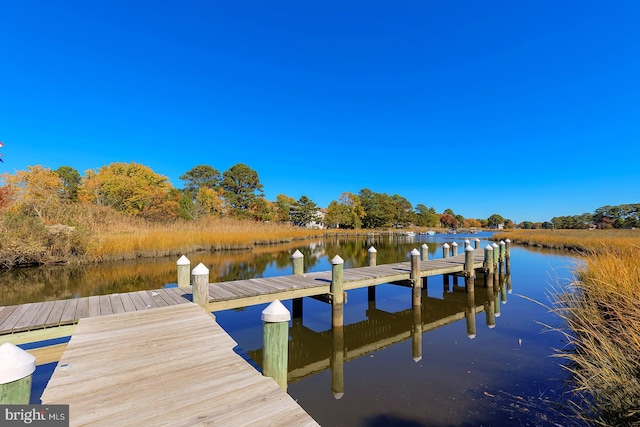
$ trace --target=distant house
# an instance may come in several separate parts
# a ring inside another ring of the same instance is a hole
[[[306,228],[313,229],[324,229],[326,228],[325,221],[327,210],[323,208],[321,208],[316,212],[315,219],[306,224]]]

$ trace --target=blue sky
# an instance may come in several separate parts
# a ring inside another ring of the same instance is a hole
[[[256,1],[23,1],[0,2],[0,141],[5,142],[0,172],[13,172],[38,163],[53,169],[66,164],[82,172],[114,162],[135,162],[147,165],[181,189],[180,175],[203,163],[222,171],[243,162],[257,171],[269,201],[281,193],[297,198],[304,194],[323,207],[346,191],[356,193],[362,188],[406,197],[414,206],[421,203],[441,212],[448,208],[465,217],[486,218],[495,212],[514,221],[545,221],[557,216],[591,213],[599,206],[640,203],[640,1],[548,1]]]

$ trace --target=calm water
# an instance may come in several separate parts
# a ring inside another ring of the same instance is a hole
[[[561,396],[565,373],[551,355],[565,344],[559,333],[549,332],[544,325],[561,326],[560,321],[536,301],[548,305],[550,291],[569,282],[576,261],[565,254],[512,247],[510,275],[503,278],[503,286],[497,293],[478,282],[472,299],[451,281],[446,284],[441,276],[429,278],[423,293],[423,306],[418,310],[411,308],[411,289],[392,285],[378,285],[375,302],[369,301],[367,289],[349,291],[344,313],[345,325],[342,331],[331,331],[331,306],[309,298],[305,299],[303,316],[290,322],[289,394],[323,426],[419,426],[500,425],[507,424],[539,426],[570,424],[553,405]],[[456,241],[461,253],[465,238],[488,238],[481,234],[475,236],[447,235],[327,241],[304,245],[291,245],[281,250],[267,248],[250,253],[214,254],[189,254],[193,266],[202,261],[210,268],[212,281],[291,274],[290,255],[297,248],[305,254],[305,271],[330,270],[329,260],[338,254],[344,259],[346,268],[367,265],[367,248],[373,244],[378,249],[378,264],[409,260],[409,252],[425,243],[429,246],[430,258],[440,258],[442,243]],[[5,272],[0,275],[1,305],[154,288],[175,282],[175,260],[143,260],[95,267],[39,269]],[[238,343],[238,352],[245,354],[259,370],[261,362],[262,330],[260,315],[266,305],[216,312],[217,321]],[[41,392],[54,366],[38,367],[33,386]],[[481,240],[481,249],[490,242]],[[291,301],[283,302],[291,311]]]

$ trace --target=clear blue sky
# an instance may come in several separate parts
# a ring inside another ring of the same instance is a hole
[[[495,212],[516,222],[548,220],[555,216],[590,213],[600,206],[640,202],[640,1],[553,0],[549,1],[267,1],[19,1],[0,2],[0,137],[5,163],[0,163],[0,172],[13,172],[38,163],[53,169],[66,164],[82,172],[114,162],[135,162],[147,165],[181,189],[180,175],[201,163],[222,171],[243,162],[257,171],[269,201],[281,192],[296,199],[305,194],[322,207],[345,191],[357,193],[361,189],[405,196],[414,206],[421,203],[441,212],[448,208],[466,217],[486,218]]]

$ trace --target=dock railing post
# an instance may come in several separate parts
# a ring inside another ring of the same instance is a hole
[[[293,275],[304,275],[304,256],[298,249],[292,254],[291,258],[293,266]],[[294,298],[292,301],[292,309],[293,313],[292,315],[294,319],[301,320],[303,313],[303,298]]]
[[[288,357],[288,323],[291,319],[290,313],[287,309],[280,301],[276,299],[262,311],[261,318],[263,322],[263,375],[274,379],[281,388],[286,391],[287,387]]]
[[[376,304],[376,286],[368,286],[368,305],[369,309],[375,308]],[[368,266],[377,266],[377,251],[373,245],[368,250]]]
[[[183,254],[177,261],[177,286],[180,288],[184,288],[189,287],[190,283],[190,275],[191,271],[190,264],[190,260]]]
[[[374,246],[371,246],[368,250],[368,265],[371,266],[376,266],[377,264],[377,251]]]
[[[410,277],[413,291],[412,292],[412,305],[417,306],[421,305],[421,289],[422,287],[420,273],[420,252],[414,248],[411,252],[411,268]]]
[[[443,258],[448,258],[450,255],[450,247],[448,243],[445,243],[442,247]]]
[[[498,268],[499,264],[499,247],[497,243],[493,242],[492,244],[493,250],[493,257],[494,271]]]
[[[474,263],[474,250],[469,243],[465,248],[465,259],[464,268],[465,272],[466,292],[474,292],[474,282],[475,278]]]
[[[30,403],[32,384],[32,376],[36,366],[36,357],[11,343],[5,343],[0,346],[0,405],[26,405]]]
[[[343,273],[344,265],[344,261],[340,256],[336,255],[331,261],[332,265],[332,279],[330,287],[330,291],[332,295],[332,327],[342,327],[344,321],[343,317],[344,309]]]
[[[501,240],[499,243],[499,261],[502,262],[505,260],[505,256],[506,250],[505,251],[506,244],[505,242]]]
[[[291,256],[291,258],[293,266],[293,275],[303,275],[304,273],[304,255],[298,250],[296,250]]]
[[[424,242],[421,246],[421,251],[420,249],[421,256],[421,260],[424,261],[428,260],[428,245],[425,243]]]
[[[479,238],[475,238],[474,241],[474,249],[476,249],[476,250],[480,248],[480,240]]]
[[[452,257],[458,255],[458,244],[455,242],[453,242],[451,246]]]
[[[488,244],[484,249],[484,257],[483,266],[485,274],[485,287],[489,286],[493,286],[493,278],[494,270],[493,257],[493,253],[494,249],[492,245]]]
[[[203,263],[199,263],[192,271],[192,288],[193,302],[208,311],[209,295],[209,270]]]
[[[509,239],[505,239],[505,274],[508,275],[510,274],[510,250],[511,242]]]

